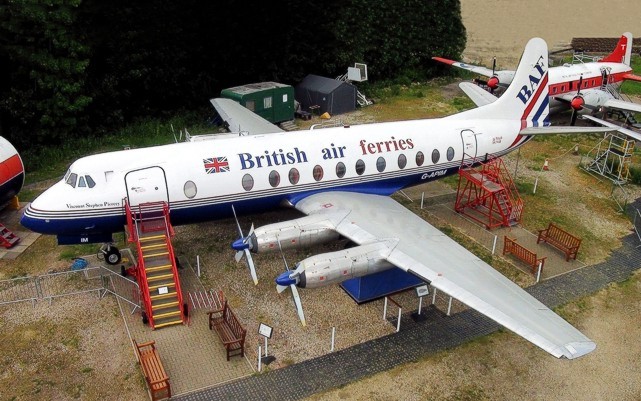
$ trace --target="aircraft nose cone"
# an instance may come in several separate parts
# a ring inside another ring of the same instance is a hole
[[[292,284],[296,285],[296,280],[291,278],[290,277],[291,272],[287,271],[288,272],[284,272],[278,276],[275,280],[278,285],[284,286],[288,286]]]
[[[235,240],[231,245],[232,248],[238,251],[241,251],[249,248],[249,243],[244,242],[244,239],[242,238],[238,238],[240,239]]]

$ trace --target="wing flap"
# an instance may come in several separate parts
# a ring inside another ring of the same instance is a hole
[[[567,322],[525,291],[443,233],[389,197],[356,193],[338,192],[326,192],[312,195],[297,203],[295,208],[307,214],[325,213],[337,210],[351,210],[346,218],[336,225],[336,231],[360,245],[383,239],[396,239],[395,245],[386,258],[392,264],[429,282],[435,287],[499,323],[557,357],[577,358],[595,349],[595,344]]]

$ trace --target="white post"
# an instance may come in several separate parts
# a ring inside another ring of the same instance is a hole
[[[332,352],[334,351],[335,339],[335,327],[332,327],[331,340],[331,345],[330,352]]]
[[[543,263],[539,262],[537,272],[536,283],[538,283],[539,282],[542,269],[542,264]]]
[[[451,309],[452,303],[452,298],[450,295],[448,305],[447,316],[450,316]]]
[[[494,255],[496,247],[497,241],[498,236],[495,233],[493,244],[492,250],[491,254]]]
[[[436,304],[435,303],[436,296],[437,290],[435,287],[433,290],[432,305]]]
[[[384,320],[386,320],[387,304],[387,297],[385,297],[384,302],[383,321]]]
[[[200,279],[201,276],[200,271],[200,259],[198,254],[197,257],[197,275]]]
[[[533,194],[536,194],[536,191],[538,183],[538,177],[537,175],[535,182],[533,190]]]
[[[421,197],[421,203],[420,208],[421,210],[423,209],[424,201],[424,197],[425,193],[423,190]]]
[[[265,343],[265,352],[264,356],[267,357],[268,355],[268,338],[266,337],[264,337]]]
[[[261,372],[261,368],[262,368],[261,364],[262,350],[260,345],[258,348],[258,371]]]
[[[398,332],[400,331],[401,317],[402,312],[402,308],[399,307],[398,315],[397,326],[396,332]]]
[[[418,314],[419,315],[421,314],[422,306],[422,301],[423,297],[419,297],[419,301]]]

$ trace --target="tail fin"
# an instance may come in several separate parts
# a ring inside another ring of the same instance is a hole
[[[549,111],[548,84],[548,48],[546,42],[540,38],[533,38],[527,43],[511,84],[501,96],[493,103],[451,116],[452,118],[465,119],[502,119],[521,120],[521,127],[549,125],[548,115]]]
[[[617,44],[614,51],[599,61],[606,62],[623,63],[629,66],[631,57],[632,47],[632,34],[629,32],[627,32],[622,35]]]

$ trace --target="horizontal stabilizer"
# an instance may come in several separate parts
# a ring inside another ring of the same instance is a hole
[[[641,82],[641,76],[640,76],[633,74],[627,73],[629,74],[624,74],[622,78],[625,80],[630,80],[634,81]]]
[[[520,135],[540,135],[563,134],[576,134],[599,133],[614,132],[618,130],[606,127],[595,127],[563,126],[542,126],[540,127],[527,127],[520,131]]]
[[[483,106],[492,103],[498,99],[498,98],[484,89],[475,84],[468,82],[463,82],[458,85],[468,97],[478,106]]]

